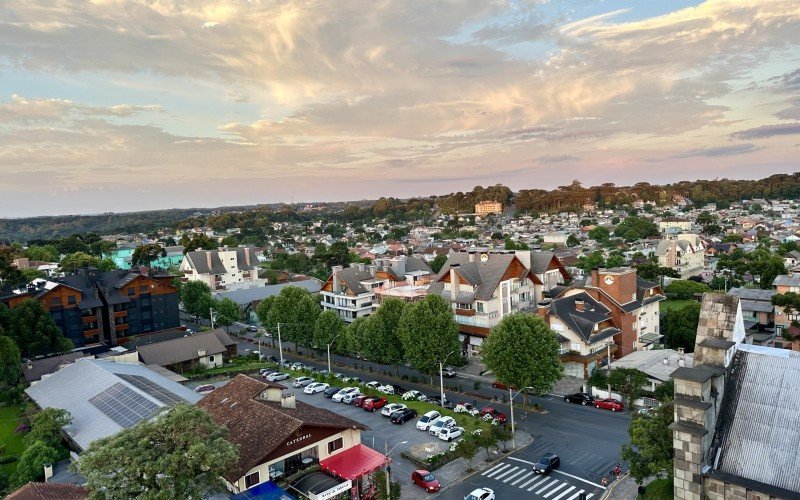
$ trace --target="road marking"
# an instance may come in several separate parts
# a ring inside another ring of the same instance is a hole
[[[541,482],[530,487],[527,491],[530,491],[546,483],[552,479],[548,477],[547,477]]]
[[[537,495],[554,486],[560,484],[560,481],[553,479],[553,480],[543,487],[539,489],[535,492]]]
[[[570,493],[572,491],[576,489],[576,487],[574,486],[570,486],[570,488],[564,491],[552,500],[558,500]]]
[[[587,499],[588,500],[595,495],[592,493],[591,493],[586,497]]]
[[[550,497],[552,495],[559,490],[569,485],[567,484],[569,483],[564,483],[560,485],[551,490],[546,494],[543,496],[546,498]]]
[[[509,459],[524,463],[531,465],[535,465],[535,463],[530,461],[525,460],[513,457],[508,457]]]
[[[534,474],[532,471],[529,471],[528,473],[522,476],[521,476],[513,482],[511,484],[512,486],[517,484]]]
[[[607,488],[603,486],[592,482],[577,476],[557,470],[553,470],[552,472],[567,476],[580,481],[584,482],[593,486],[601,488],[605,490]]]
[[[504,468],[505,468],[510,465],[509,464],[501,463],[485,471],[480,475],[485,476],[493,471],[494,473],[498,472]]]
[[[505,471],[496,476],[494,479],[498,480],[503,477],[515,471],[520,468],[513,466],[511,467],[513,468],[508,469]]]
[[[517,476],[525,472],[525,469],[521,469],[517,472],[514,472],[516,473],[510,475],[503,480],[504,483],[506,483]]]
[[[526,487],[530,484],[535,482],[539,480],[543,476],[535,475],[534,478],[531,479],[527,481],[519,486],[520,489],[524,489]]]
[[[581,489],[580,490],[568,499],[566,500],[575,500],[580,494],[585,493],[585,490]]]

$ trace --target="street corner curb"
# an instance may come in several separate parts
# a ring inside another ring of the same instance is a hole
[[[625,472],[606,489],[604,493],[600,498],[600,500],[604,500],[608,499],[613,498],[612,495],[619,485],[629,478],[629,472]]]

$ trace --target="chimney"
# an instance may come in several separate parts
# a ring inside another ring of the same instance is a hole
[[[374,264],[372,264],[368,266],[369,272],[371,276],[376,277],[378,266]]]
[[[332,266],[332,277],[333,293],[341,293],[341,284],[339,280],[339,273],[343,270],[343,266]]]
[[[599,269],[594,267],[591,271],[591,286],[598,287],[599,285]]]
[[[30,359],[26,361],[26,366],[28,370],[32,370],[33,369],[33,365],[32,360],[30,360]]]
[[[140,267],[140,274],[144,276],[148,276],[150,268],[146,266],[142,266],[144,267]]]
[[[288,393],[281,396],[281,407],[288,409],[296,409],[296,401],[294,393]]]
[[[469,254],[468,261],[470,262],[474,262],[476,252],[474,251],[469,251],[468,256]]]
[[[663,359],[663,363],[664,365],[668,365],[668,357],[665,356]]]
[[[211,251],[206,251],[207,267],[208,265],[209,271],[212,267],[212,260]]]
[[[680,367],[684,367],[685,365],[685,352],[684,348],[680,347],[678,349],[679,358],[678,361],[678,366]]]
[[[245,248],[244,251],[245,262],[248,267],[251,265],[250,257],[250,253],[249,248]]]
[[[45,463],[44,466],[44,474],[45,482],[47,483],[52,478],[54,474],[53,469],[53,464],[51,463]]]
[[[197,353],[198,355],[198,357],[202,357],[206,355],[206,350],[204,349],[198,349]]]
[[[456,268],[458,268],[459,264],[451,264],[450,272],[451,296],[452,300],[456,300],[459,290],[460,286],[459,285],[458,277],[456,273]]]
[[[584,312],[585,310],[585,302],[582,300],[577,300],[574,302],[576,311],[580,312]]]

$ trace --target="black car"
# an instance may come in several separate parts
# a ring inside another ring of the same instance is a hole
[[[427,402],[432,404],[436,406],[442,406],[441,402],[441,398],[438,396],[428,397]],[[445,402],[443,407],[449,409],[454,409],[455,405],[451,402],[445,398]]]
[[[279,359],[276,357],[272,355],[269,355],[267,359],[272,362],[275,363],[279,363]]]
[[[595,400],[591,395],[584,393],[575,393],[564,397],[564,401],[570,403],[578,403],[584,406],[590,405],[594,405]]]
[[[559,457],[553,453],[546,453],[540,458],[536,464],[534,464],[533,469],[534,473],[539,474],[546,474],[559,467],[560,463]]]
[[[323,392],[325,398],[331,399],[334,395],[342,389],[341,387],[336,387],[332,386],[328,388]]]
[[[400,410],[396,411],[391,414],[390,421],[395,424],[399,424],[401,425],[406,422],[417,417],[417,412],[415,409],[407,408]]]
[[[401,395],[405,393],[406,391],[407,390],[398,385],[392,385],[394,392],[393,394],[397,395]]]

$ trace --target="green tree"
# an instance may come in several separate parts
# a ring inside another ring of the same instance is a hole
[[[608,376],[608,382],[614,390],[622,395],[625,399],[625,403],[629,408],[633,408],[633,402],[641,395],[644,386],[647,382],[647,375],[640,371],[634,368],[616,368],[611,370]]]
[[[17,345],[10,337],[0,334],[0,390],[5,391],[14,386],[18,383],[22,373],[20,349]],[[2,327],[0,327],[0,332],[2,331]]]
[[[40,355],[66,352],[74,348],[73,343],[65,337],[50,315],[39,302],[33,299],[26,299],[12,310],[9,325],[9,335],[16,343],[20,350],[22,356],[29,357]]]
[[[367,324],[370,331],[367,340],[367,356],[378,363],[391,365],[395,367],[395,371],[399,376],[399,365],[403,363],[404,357],[403,343],[398,332],[400,323],[406,304],[403,300],[395,298],[387,298],[382,301],[380,306]]]
[[[626,259],[621,252],[612,252],[607,259],[605,265],[610,268],[621,267],[626,264]]]
[[[400,500],[402,490],[402,486],[400,482],[394,480],[390,481],[390,492],[387,492],[386,485],[386,472],[383,470],[379,470],[373,473],[373,482],[376,486],[377,499],[382,500]]]
[[[670,309],[665,316],[664,321],[664,326],[665,344],[667,348],[684,348],[686,352],[693,352],[695,344],[696,334],[699,318],[701,305],[697,302],[690,302],[681,308],[675,309]]]
[[[193,251],[200,249],[212,250],[217,248],[217,242],[204,234],[196,234],[190,237],[188,234],[184,234],[180,240],[180,244],[184,246],[184,254]]]
[[[269,312],[268,323],[274,326],[281,322],[281,329],[282,339],[291,341],[298,345],[308,347],[312,346],[315,322],[320,313],[320,304],[306,289],[294,286],[285,286],[276,297]]]
[[[441,269],[447,260],[447,255],[437,255],[430,263],[430,267],[433,272],[438,274]]]
[[[61,457],[59,451],[41,441],[35,441],[27,447],[21,456],[16,469],[11,478],[11,486],[16,489],[32,481],[40,481],[44,479],[44,465],[50,463],[56,463]]]
[[[627,217],[617,225],[614,231],[615,236],[624,238],[629,241],[641,238],[645,238],[653,236],[657,236],[660,234],[657,226],[651,220],[636,216]]]
[[[210,492],[224,490],[220,478],[230,465],[237,460],[238,454],[236,447],[226,440],[227,431],[217,425],[203,409],[188,404],[178,404],[154,420],[143,421],[112,436],[93,442],[75,465],[79,473],[85,477],[93,498],[125,499],[130,498],[173,498],[196,499],[204,498]]]
[[[688,300],[693,299],[696,293],[705,293],[711,291],[710,287],[702,283],[691,280],[675,280],[664,288],[664,292],[669,299],[684,300]]]
[[[27,258],[33,261],[55,262],[59,260],[59,254],[57,248],[51,244],[45,245],[31,245],[25,252]]]
[[[275,301],[275,296],[270,296],[266,298],[261,300],[256,307],[256,314],[258,318],[260,323],[266,330],[270,331],[274,326],[269,321],[269,313]]]
[[[71,235],[71,236],[58,240],[55,244],[58,253],[62,255],[74,253],[86,253],[90,252],[90,247],[81,239],[79,235]]]
[[[580,241],[574,234],[570,234],[567,239],[566,244],[569,247],[574,247],[579,245]]]
[[[223,298],[222,300],[214,300],[212,308],[215,310],[215,315],[216,323],[225,326],[226,333],[228,326],[241,319],[241,311],[238,305],[234,301],[229,298]]]
[[[61,429],[72,422],[72,418],[66,410],[53,408],[46,408],[31,416],[30,431],[25,437],[26,443],[31,444],[37,442],[41,442],[49,447],[59,451],[66,451],[61,442]]]
[[[206,283],[199,281],[189,281],[181,286],[181,301],[186,312],[195,316],[196,318],[203,315],[203,312],[208,313],[205,309],[204,297],[211,298],[211,292],[210,288]]]
[[[588,231],[587,234],[588,237],[594,240],[602,243],[608,241],[611,235],[611,233],[609,229],[603,226],[596,226],[596,227]]]
[[[10,335],[11,312],[4,303],[0,303],[0,335]]]
[[[587,381],[588,385],[598,388],[607,388],[608,384],[608,371],[600,367],[596,366],[592,370],[590,375]]]
[[[314,326],[313,345],[318,349],[326,350],[328,345],[342,337],[345,330],[345,324],[335,311],[329,310],[321,313],[318,317]],[[333,344],[331,347],[334,348]]]
[[[504,317],[493,329],[483,344],[482,355],[483,362],[494,374],[499,381],[509,386],[518,388],[531,387],[535,394],[547,394],[561,377],[563,370],[559,355],[559,343],[555,334],[543,320],[537,315],[522,313],[513,313]]]
[[[153,261],[166,256],[166,250],[160,245],[156,243],[151,243],[135,247],[131,257],[131,266],[150,266]]]
[[[75,253],[67,254],[63,256],[59,264],[59,268],[62,272],[69,273],[73,273],[78,269],[90,267],[97,267],[100,261],[101,260],[97,257],[84,252],[77,252]]]
[[[366,356],[366,351],[365,347],[368,341],[368,335],[372,327],[368,325],[370,317],[366,317],[362,316],[357,318],[346,327],[344,348],[348,354]]]
[[[453,313],[449,303],[439,295],[429,294],[421,301],[407,305],[403,311],[398,330],[405,354],[405,359],[417,370],[430,376],[433,384],[433,375],[439,371],[439,363],[445,363],[449,360],[457,360],[461,353],[461,343],[458,336],[459,328],[453,317]]]
[[[660,266],[656,263],[650,262],[645,262],[636,266],[638,276],[645,280],[657,283],[659,283],[661,277],[666,277],[679,278],[680,274],[672,268],[668,267]]]
[[[605,267],[605,259],[602,251],[596,250],[588,256],[580,256],[579,261],[578,267],[579,267],[586,272],[588,272],[595,268],[600,268]]]
[[[478,448],[472,434],[464,437],[459,441],[456,444],[454,452],[458,458],[463,458],[467,463],[468,471],[473,471],[472,461],[478,452]]]
[[[673,404],[671,400],[663,403],[650,415],[634,415],[628,431],[631,440],[630,444],[623,445],[620,457],[629,464],[631,475],[639,485],[644,479],[651,476],[662,477],[671,477],[673,473],[673,432],[668,427],[673,421],[674,415]]]

